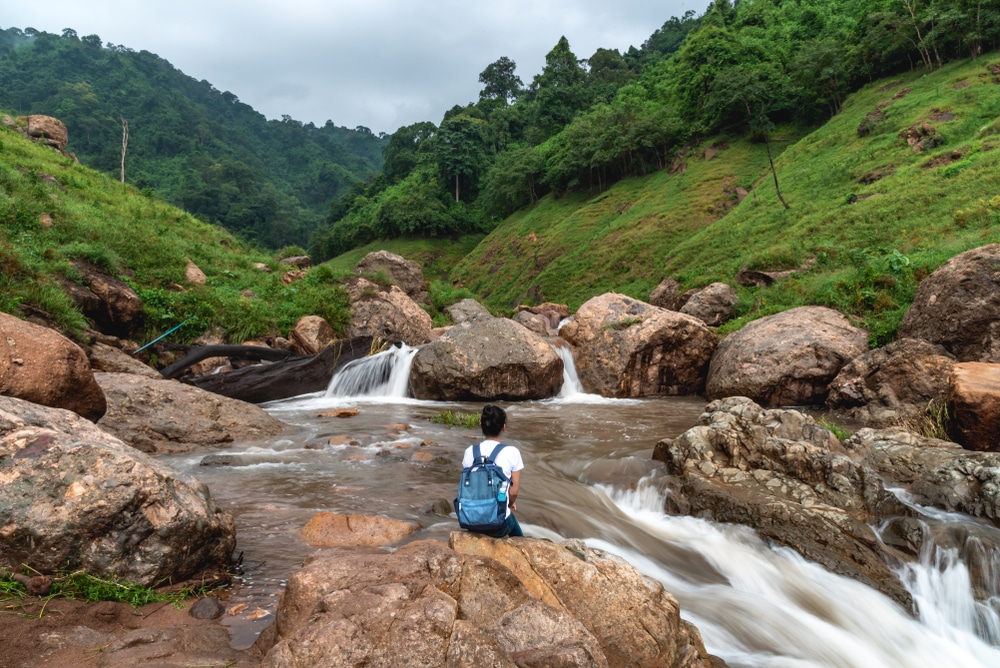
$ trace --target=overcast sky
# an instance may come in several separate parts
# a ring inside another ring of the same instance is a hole
[[[578,59],[590,57],[598,47],[626,51],[630,45],[639,46],[665,21],[690,9],[701,15],[709,0],[508,0],[488,3],[469,0],[108,0],[48,0],[44,2],[6,2],[0,12],[0,28],[31,28],[57,34],[70,27],[81,36],[96,34],[107,42],[155,53],[194,79],[207,80],[221,91],[230,91],[270,119],[288,115],[300,121],[322,125],[328,119],[341,126],[365,125],[377,133],[421,121],[439,122],[447,108],[478,100],[480,71],[501,56],[512,58],[525,85],[543,69],[545,54],[565,35]]]

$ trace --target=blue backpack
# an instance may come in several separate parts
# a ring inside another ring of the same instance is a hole
[[[473,464],[463,469],[458,488],[458,495],[454,503],[460,527],[472,531],[491,532],[500,528],[506,522],[507,506],[506,490],[509,479],[504,473],[501,467],[495,464],[495,458],[505,446],[503,443],[496,445],[490,457],[483,457],[479,443],[473,446]]]

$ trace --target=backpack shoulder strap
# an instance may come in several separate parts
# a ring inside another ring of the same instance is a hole
[[[500,452],[507,445],[503,443],[498,443],[493,449],[490,455],[486,460],[489,463],[495,463],[496,458]]]
[[[481,448],[479,443],[473,444],[473,465],[478,465],[483,463],[483,457],[481,452]]]

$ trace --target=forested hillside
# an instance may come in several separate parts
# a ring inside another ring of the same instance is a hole
[[[718,134],[751,139],[764,147],[764,160],[775,158],[776,126],[783,144],[812,130],[839,112],[848,94],[881,77],[915,71],[934,72],[955,59],[979,57],[1000,45],[1000,7],[995,3],[970,0],[801,0],[794,2],[775,0],[715,0],[700,17],[691,12],[669,20],[640,47],[622,53],[604,48],[581,60],[565,37],[547,54],[545,68],[525,85],[511,59],[503,57],[485,67],[479,78],[483,86],[478,102],[453,107],[437,125],[429,121],[402,128],[388,140],[383,174],[366,184],[358,184],[331,208],[328,227],[317,234],[311,247],[315,257],[330,257],[378,239],[491,230],[505,217],[546,197],[599,193],[624,178],[642,176],[666,169],[693,147]],[[781,203],[780,179],[772,177]]]
[[[206,81],[196,81],[154,54],[103,42],[98,35],[79,36],[69,28],[60,35],[13,28],[0,31],[0,109],[17,114],[42,114],[56,116],[68,126],[71,150],[89,167],[120,178],[123,122],[128,124],[125,182],[154,192],[160,198],[269,248],[306,244],[313,229],[325,216],[331,202],[357,182],[364,182],[381,169],[383,140],[363,126],[352,130],[328,122],[321,128],[286,117],[270,121],[227,91],[221,92]]]

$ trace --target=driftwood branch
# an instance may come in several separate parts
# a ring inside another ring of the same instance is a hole
[[[325,390],[336,371],[351,361],[367,356],[372,350],[372,337],[359,337],[335,342],[324,349],[318,355],[305,357],[294,357],[272,363],[252,366],[224,373],[213,374],[184,380],[187,384],[228,397],[252,403],[261,403]]]
[[[168,379],[176,378],[183,374],[187,369],[201,361],[210,357],[236,357],[244,359],[253,359],[274,361],[287,359],[293,355],[289,351],[274,349],[262,346],[222,345],[192,347],[186,356],[161,370],[161,375]]]
[[[53,580],[52,576],[42,575],[38,575],[32,576],[14,572],[0,566],[0,579],[8,579],[21,584],[26,588],[28,596],[44,596],[48,594],[51,588]]]

